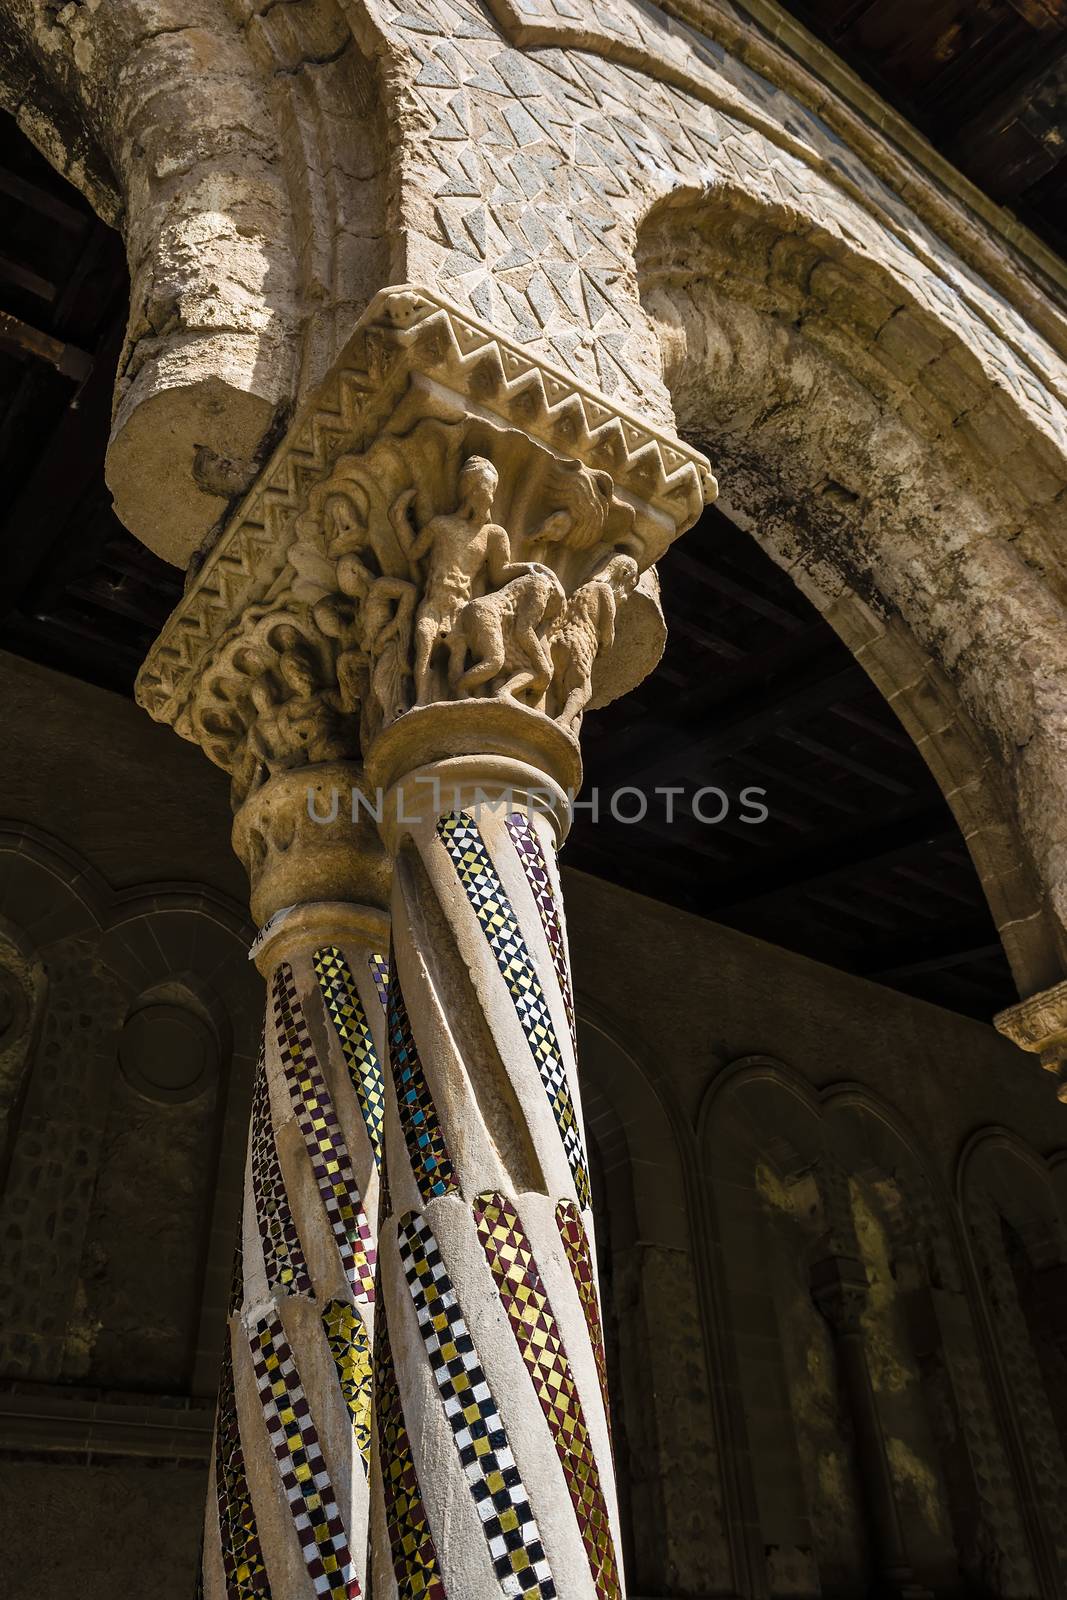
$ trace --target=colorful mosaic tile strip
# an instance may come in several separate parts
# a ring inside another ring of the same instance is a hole
[[[292,1103],[307,1148],[323,1205],[355,1299],[373,1301],[376,1252],[346,1145],[331,1098],[317,1063],[289,964],[282,961],[274,976],[274,1008],[279,1048]]]
[[[226,1334],[217,1410],[215,1444],[215,1475],[222,1562],[227,1600],[270,1600],[271,1593],[247,1479],[238,1423],[230,1335]]]
[[[537,905],[566,1012],[572,1044],[577,1055],[576,1024],[566,938],[559,907],[540,841],[525,813],[513,812],[508,816],[506,824]]]
[[[264,1054],[261,1049],[254,1090],[251,1121],[251,1173],[253,1197],[267,1281],[270,1288],[311,1296],[313,1289],[283,1179],[272,1121]]]
[[[597,1288],[588,1238],[577,1206],[569,1198],[558,1202],[555,1212],[556,1223],[584,1313],[597,1371],[610,1437],[611,1423],[606,1359]]]
[[[387,1523],[399,1600],[447,1600],[437,1552],[428,1521],[407,1433],[385,1319],[379,1311],[375,1337],[374,1366],[374,1407],[379,1443],[379,1458]]]
[[[399,1117],[412,1167],[423,1200],[455,1191],[457,1186],[448,1150],[414,1039],[398,976],[392,962],[387,1026],[392,1074],[397,1097]]]
[[[359,1312],[346,1301],[335,1300],[328,1303],[321,1314],[328,1345],[335,1364],[341,1389],[349,1411],[357,1444],[367,1474],[370,1466],[372,1415],[372,1370],[370,1346],[366,1326]]]
[[[621,1593],[613,1539],[607,1507],[581,1401],[551,1304],[530,1244],[515,1207],[497,1192],[478,1195],[473,1208],[479,1235],[503,1305],[544,1414],[564,1473],[599,1600],[619,1600]]]
[[[385,1086],[381,1066],[362,1002],[351,970],[342,952],[333,945],[316,950],[313,961],[325,1007],[335,1030],[367,1131],[377,1168],[381,1168]]]
[[[315,1595],[335,1600],[357,1600],[362,1591],[351,1558],[348,1542],[305,1393],[277,1311],[271,1311],[256,1327],[251,1342],[254,1369],[265,1420],[281,1480]]]
[[[390,975],[390,966],[388,960],[379,953],[371,953],[368,957],[368,965],[382,1005],[383,1010],[387,1010]]]
[[[537,971],[513,909],[501,883],[476,824],[466,812],[452,812],[439,819],[437,829],[466,892],[508,988],[556,1120],[581,1206],[589,1205],[590,1189],[584,1149],[564,1064]]]
[[[243,1218],[238,1221],[231,1274],[229,1300],[227,1315],[231,1318],[239,1314],[243,1306],[244,1294],[243,1251]]]
[[[412,1212],[400,1221],[398,1239],[400,1255],[425,1346],[470,1492],[477,1508],[499,1585],[506,1596],[529,1596],[533,1600],[553,1600],[557,1593],[534,1516],[499,1414],[430,1225],[424,1217]]]

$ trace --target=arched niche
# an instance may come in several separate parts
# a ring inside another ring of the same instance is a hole
[[[771,1058],[750,1056],[716,1077],[700,1113],[701,1145],[716,1238],[717,1289],[737,1404],[733,1453],[746,1477],[751,1504],[748,1593],[851,1593],[867,1582],[874,1552],[864,1535],[863,1464],[847,1387],[842,1387],[834,1335],[813,1302],[815,1284],[826,1261],[858,1262],[866,1284],[859,1322],[902,1534],[917,1578],[939,1593],[980,1592],[1019,1596],[1056,1591],[1035,1588],[1035,1538],[1015,1441],[1003,1417],[1004,1396],[981,1295],[951,1196],[916,1134],[901,1116],[865,1087],[842,1083],[817,1092],[793,1069]]]
[[[213,1393],[238,1206],[256,1032],[262,1010],[258,983],[245,958],[250,931],[235,909],[206,890],[158,884],[115,892],[80,856],[39,830],[12,821],[0,825],[0,914],[35,952],[47,979],[47,995],[12,1133],[12,1156],[3,1191],[5,1333],[0,1361],[7,1376],[49,1381],[137,1382],[174,1392]],[[189,1094],[162,1094],[150,1081],[158,1063],[147,1063],[144,1082],[130,1081],[121,1058],[126,1025],[142,1000],[167,1007],[172,1024],[184,1008],[201,1043],[210,1035],[215,1054],[200,1082],[184,1073]]]
[[[917,743],[952,807],[979,872],[1021,991],[1040,989],[1061,976],[1067,915],[1067,747],[1054,688],[1067,664],[1062,615],[1067,582],[1056,547],[1063,512],[1054,500],[1064,475],[1062,451],[1023,387],[993,386],[979,362],[898,269],[879,259],[861,234],[832,233],[798,207],[771,206],[727,186],[710,194],[681,189],[649,210],[638,233],[637,261],[643,306],[659,330],[664,369],[682,432],[708,451],[721,481],[723,509],[753,534],[814,601],[888,698]]]
[[[694,1215],[692,1144],[679,1110],[652,1067],[581,992],[577,998],[583,1112],[593,1171],[598,1259],[605,1304],[609,1378],[616,1407],[616,1448],[624,1514],[629,1525],[627,1580],[634,1594],[710,1594],[729,1590],[731,1562],[724,1494],[722,1442],[711,1397],[706,1296],[698,1218]]]
[[[1067,1258],[1067,1232],[1051,1165],[1010,1129],[987,1127],[973,1135],[961,1153],[957,1171],[959,1203],[990,1317],[1009,1408],[1008,1425],[1015,1434],[1033,1506],[1045,1594],[1060,1594],[1067,1579],[1067,1369],[1062,1344],[1067,1325],[1060,1317]]]
[[[1027,1471],[1005,1417],[1006,1396],[992,1341],[981,1283],[973,1271],[964,1228],[952,1195],[913,1127],[868,1088],[845,1083],[833,1086],[821,1096],[828,1141],[850,1181],[853,1216],[873,1291],[868,1317],[868,1351],[912,1555],[927,1562],[928,1579],[937,1592],[951,1592],[956,1573],[979,1592],[1025,1597],[1039,1591],[1040,1533],[1029,1516]]]
[[[715,1289],[723,1352],[724,1392],[744,1523],[744,1561],[739,1588],[744,1595],[835,1593],[866,1582],[868,1555],[853,1450],[837,1385],[832,1337],[812,1300],[808,1279],[811,1264],[827,1252],[829,1236],[839,1233],[840,1205],[829,1205],[817,1177],[826,1165],[826,1142],[817,1095],[800,1075],[772,1057],[752,1056],[734,1063],[714,1080],[701,1107],[698,1134],[714,1240]]]

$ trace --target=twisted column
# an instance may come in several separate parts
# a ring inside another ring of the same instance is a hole
[[[484,703],[416,709],[381,740],[368,765],[385,791],[385,830],[395,859],[388,1023],[391,1080],[386,1128],[388,1184],[379,1240],[381,1287],[377,1380],[379,1402],[373,1579],[375,1596],[452,1595],[477,1600],[501,1594],[612,1600],[623,1593],[600,1315],[596,1286],[588,1169],[577,1084],[573,1003],[555,855],[568,826],[565,788],[577,786],[577,746],[547,719],[517,707],[486,717]],[[441,752],[479,740],[497,748],[455,759]]]
[[[427,288],[402,284],[380,292],[203,562],[137,679],[140,703],[201,747],[232,779],[235,845],[252,878],[252,915],[265,930],[257,960],[272,986],[244,1204],[244,1262],[231,1320],[203,1568],[210,1597],[357,1595],[364,1582],[367,1368],[373,1344],[376,1408],[371,1525],[375,1600],[485,1600],[496,1595],[612,1600],[622,1592],[615,1493],[566,945],[555,860],[581,776],[577,737],[585,712],[626,692],[656,666],[665,634],[653,566],[716,491],[706,461],[689,447],[537,361]],[[353,1063],[385,1048],[374,978],[382,978],[382,919],[365,908],[387,904],[385,857],[350,795],[363,757],[368,801],[395,869],[385,1111],[379,1125]],[[381,1182],[385,1224],[375,1236],[375,1186]]]
[[[208,1600],[320,1597],[353,1600],[367,1592],[377,1220],[384,1137],[388,920],[383,910],[350,901],[314,901],[284,908],[269,920],[254,952],[268,989],[263,1039],[254,1087],[242,1211],[222,1369],[202,1560],[203,1591]],[[295,856],[284,853],[284,891],[291,893],[298,876],[316,884],[328,880],[352,889],[354,853],[334,831],[316,829]],[[280,860],[258,863],[252,903],[263,909],[278,896]],[[254,820],[261,825],[264,805],[279,802],[276,792],[253,804]],[[247,810],[236,831],[240,845],[250,824]]]

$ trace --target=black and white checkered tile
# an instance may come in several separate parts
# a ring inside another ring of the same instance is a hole
[[[250,1339],[257,1388],[281,1481],[315,1595],[326,1600],[359,1600],[361,1589],[350,1554],[348,1540],[302,1383],[279,1317],[274,1311],[257,1323]]]
[[[504,1595],[532,1600],[553,1600],[557,1593],[528,1496],[512,1453],[500,1414],[486,1379],[431,1227],[424,1216],[410,1212],[400,1223],[398,1238],[400,1256],[423,1340],[469,1488],[480,1517],[496,1575]]]

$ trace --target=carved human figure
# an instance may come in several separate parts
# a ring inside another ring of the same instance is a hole
[[[454,512],[437,514],[411,541],[407,550],[413,566],[427,558],[422,587],[423,596],[415,618],[415,699],[421,705],[437,698],[435,674],[442,651],[446,657],[446,682],[459,679],[467,646],[466,638],[454,631],[459,614],[468,601],[489,589],[498,589],[511,580],[531,571],[531,564],[513,562],[507,530],[490,519],[498,481],[497,471],[485,457],[471,456],[459,472],[457,506]],[[405,496],[404,516],[411,496]]]
[[[278,641],[277,674],[281,681],[281,694],[277,694],[273,675],[266,675],[253,685],[251,693],[257,715],[249,733],[249,748],[272,773],[305,763],[316,763],[343,758],[348,747],[339,723],[338,698],[322,687],[316,666],[304,641],[291,629],[285,629]]]
[[[561,622],[551,641],[554,683],[560,704],[557,717],[564,727],[576,731],[591,697],[593,668],[599,651],[609,648],[613,642],[619,601],[632,591],[638,576],[637,563],[626,553],[613,553],[597,573],[581,586],[567,602]]]
[[[338,692],[341,709],[348,714],[358,713],[365,702],[368,691],[367,659],[362,644],[363,624],[359,609],[341,596],[331,594],[318,599],[312,609],[314,621],[324,635],[336,640],[339,646],[335,664]]]
[[[413,583],[403,579],[384,576],[375,577],[353,552],[340,557],[337,567],[337,582],[343,593],[354,602],[359,625],[359,641],[368,681],[364,702],[364,738],[371,736],[402,713],[408,705],[407,681],[411,676],[411,639],[417,591]]]

